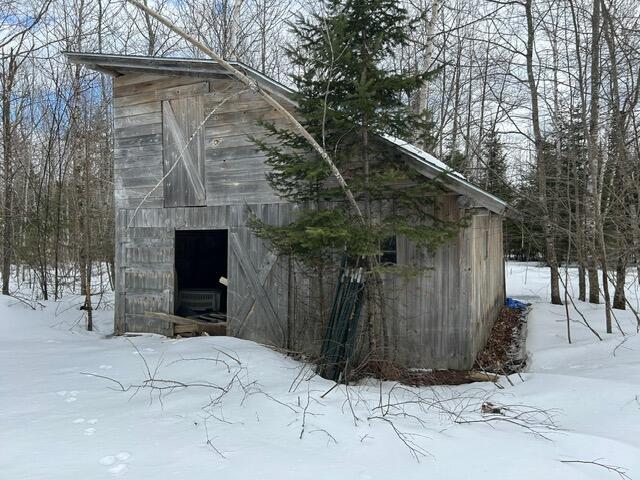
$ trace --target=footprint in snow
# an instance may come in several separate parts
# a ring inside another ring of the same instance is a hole
[[[87,423],[93,425],[97,423],[98,423],[98,419],[96,418],[95,418],[88,420]]]
[[[109,456],[102,457],[99,461],[100,464],[104,466],[109,466],[113,465],[116,461],[116,457],[111,455],[107,455]]]
[[[68,403],[73,402],[77,400],[78,391],[70,391],[62,390],[55,393],[58,394],[56,395],[63,397],[67,397],[63,400]]]
[[[125,473],[129,467],[125,464],[119,464],[114,466],[109,469],[109,472],[115,475],[119,475]]]
[[[80,424],[85,422],[85,419],[83,418],[77,418],[73,420],[73,423],[76,424]]]
[[[115,475],[119,475],[125,473],[128,469],[128,465],[124,463],[116,463],[119,462],[125,462],[131,457],[130,453],[124,451],[118,453],[115,455],[109,455],[102,457],[99,461],[100,464],[104,466],[109,467],[109,472]]]
[[[96,428],[91,427],[84,429],[84,435],[89,436],[91,436],[95,434],[96,430]]]

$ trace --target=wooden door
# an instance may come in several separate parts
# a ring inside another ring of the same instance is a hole
[[[206,205],[204,160],[204,127],[203,96],[192,96],[162,101],[162,115],[164,178],[164,207],[201,206]]]
[[[229,335],[262,343],[285,347],[287,342],[288,273],[283,262],[279,261],[273,253],[268,250],[262,241],[258,239],[246,227],[229,231],[229,276],[228,299]]]

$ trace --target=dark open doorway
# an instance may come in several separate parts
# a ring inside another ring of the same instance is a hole
[[[227,286],[219,281],[222,277],[226,282],[227,270],[228,230],[209,230],[187,231],[178,230],[175,236],[175,265],[177,280],[177,295],[175,305],[175,314],[186,317],[205,313],[224,314],[227,310]]]

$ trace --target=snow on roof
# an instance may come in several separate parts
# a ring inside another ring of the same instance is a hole
[[[386,134],[382,134],[381,137],[409,153],[418,157],[447,173],[451,175],[455,175],[461,179],[466,181],[465,177],[461,174],[451,169],[450,167],[440,160],[434,157],[418,147],[405,141]]]
[[[461,174],[453,170],[443,162],[424,151],[418,147],[405,141],[389,135],[384,134],[380,137],[390,143],[417,162],[417,168],[419,172],[428,177],[432,178],[439,175],[444,174],[444,182],[451,190],[466,196],[474,200],[479,205],[501,215],[507,212],[508,206],[506,202],[478,187],[469,181]]]

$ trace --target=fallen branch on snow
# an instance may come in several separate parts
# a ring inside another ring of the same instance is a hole
[[[621,467],[609,465],[599,462],[600,458],[592,461],[578,460],[558,460],[562,463],[569,464],[584,464],[598,466],[617,474],[623,479],[628,480],[632,479],[625,473],[625,469]]]

